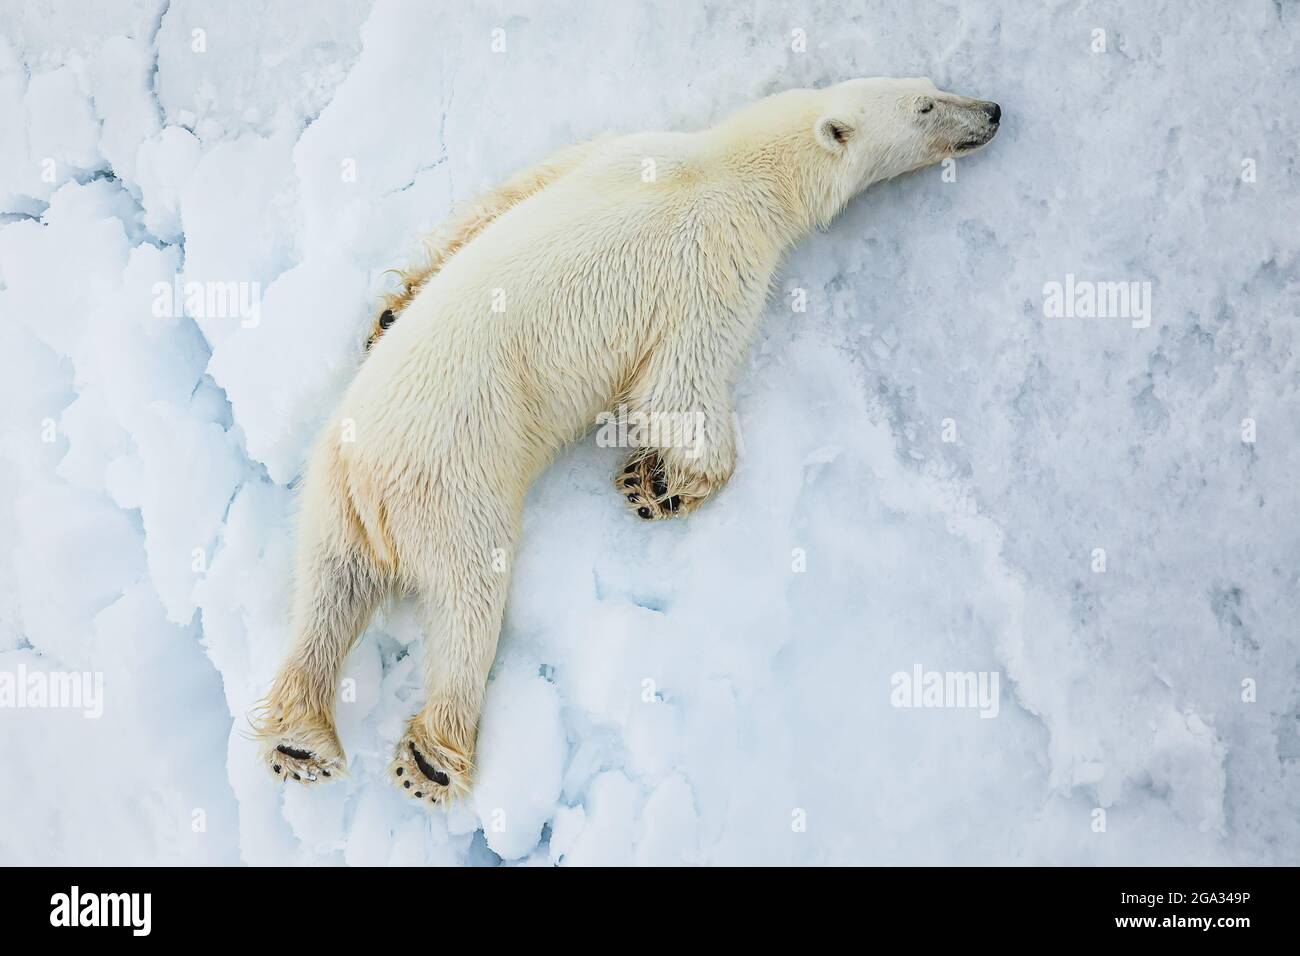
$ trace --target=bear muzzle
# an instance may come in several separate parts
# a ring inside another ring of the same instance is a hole
[[[1002,114],[1000,105],[991,101],[971,100],[961,106],[963,117],[961,139],[952,147],[955,152],[968,152],[986,145],[996,134],[999,128]]]

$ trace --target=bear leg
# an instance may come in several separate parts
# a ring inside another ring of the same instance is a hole
[[[471,788],[477,730],[488,674],[495,657],[509,583],[508,564],[504,556],[511,554],[519,509],[497,501],[498,507],[485,506],[472,518],[464,514],[458,526],[433,535],[439,542],[420,566],[428,569],[428,577],[420,587],[424,616],[424,663],[427,698],[422,710],[411,719],[395,750],[388,772],[390,781],[409,797],[430,806],[446,804],[467,795]]]
[[[293,616],[293,644],[266,697],[250,719],[255,736],[262,742],[261,759],[273,776],[308,784],[340,775],[345,769],[345,756],[334,725],[334,706],[339,674],[346,655],[369,620],[375,606],[389,585],[390,573],[381,568],[361,529],[362,524],[333,443],[324,441],[313,456],[305,477]]]
[[[347,762],[336,731],[333,715],[338,676],[345,656],[369,619],[381,589],[377,576],[358,559],[316,559],[300,584],[301,602],[297,615],[295,644],[252,721],[254,733],[262,742],[261,759],[275,777],[302,783],[313,783],[341,775]]]

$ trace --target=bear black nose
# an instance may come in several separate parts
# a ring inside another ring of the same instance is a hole
[[[989,103],[984,108],[989,119],[994,124],[999,124],[1002,112],[999,104],[995,103]]]

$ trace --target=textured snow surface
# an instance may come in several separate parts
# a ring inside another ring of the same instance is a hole
[[[141,2],[90,5],[49,1],[0,5],[0,668],[102,674],[103,717],[70,709],[0,708],[0,863],[556,864],[561,863],[1300,863],[1300,371],[1296,351],[1300,310],[1300,8],[1288,2],[590,3]],[[876,187],[786,260],[736,401],[744,452],[730,488],[688,521],[642,526],[608,486],[621,454],[588,439],[562,456],[534,488],[482,729],[479,788],[461,807],[432,813],[405,800],[380,776],[405,719],[421,702],[416,615],[400,600],[381,611],[347,662],[338,713],[351,774],[325,788],[283,791],[254,761],[244,716],[267,686],[286,644],[295,478],[317,424],[350,378],[384,275],[449,208],[562,145],[604,130],[695,129],[770,91],[874,74],[929,75],[942,87],[1001,102],[1003,131],[983,153]],[[1044,285],[1067,278],[1151,283],[1151,320],[1045,317]],[[997,711],[894,707],[892,675],[915,669],[998,675]],[[178,281],[257,284],[257,314],[155,316],[153,287]]]

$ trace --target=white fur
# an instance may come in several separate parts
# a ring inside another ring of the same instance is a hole
[[[378,339],[316,446],[305,477],[293,649],[270,694],[260,727],[273,763],[277,743],[313,750],[322,765],[337,766],[342,754],[333,731],[333,695],[340,663],[381,595],[394,586],[417,592],[425,612],[428,701],[399,745],[394,780],[412,781],[411,746],[452,778],[452,793],[468,788],[481,698],[500,628],[508,582],[499,562],[513,554],[525,491],[560,447],[588,431],[600,414],[619,405],[672,422],[703,421],[702,431],[675,426],[632,462],[650,456],[651,468],[629,480],[655,516],[688,511],[727,481],[736,463],[729,395],[783,251],[872,183],[937,161],[996,128],[980,102],[940,93],[926,80],[868,79],[774,95],[703,131],[607,137],[575,147],[515,179],[477,207],[433,269],[409,285],[414,292],[395,324]],[[420,776],[408,791],[439,801],[445,792]],[[646,490],[654,473],[666,488]]]

